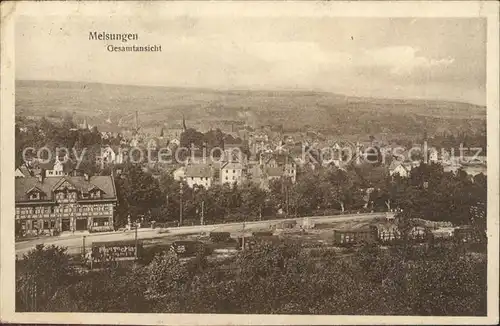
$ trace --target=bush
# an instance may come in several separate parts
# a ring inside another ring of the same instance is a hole
[[[273,232],[271,231],[257,231],[252,233],[252,235],[255,237],[262,237],[273,236]]]
[[[218,243],[222,242],[226,242],[230,240],[230,232],[212,232],[211,231],[210,236],[211,241]]]

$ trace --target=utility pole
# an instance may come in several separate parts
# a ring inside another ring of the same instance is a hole
[[[200,224],[203,225],[204,225],[204,201],[202,201],[201,206],[201,219]]]
[[[183,197],[183,190],[182,185],[181,183],[180,190],[180,211],[179,222],[179,226],[182,226],[183,222],[183,201],[182,203]]]
[[[86,236],[83,236],[82,240],[83,244],[82,246],[83,250],[82,248],[83,253],[82,254],[84,259],[86,254],[85,242]]]
[[[135,228],[135,260],[137,260],[138,256],[138,226],[136,221]]]
[[[169,212],[169,196],[167,193],[166,198],[166,214],[168,218]]]
[[[245,221],[243,221],[242,237],[242,251],[245,251]]]
[[[286,190],[286,214],[288,219],[289,213],[289,192],[288,190],[289,188],[287,183]]]

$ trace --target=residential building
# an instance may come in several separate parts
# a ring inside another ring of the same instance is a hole
[[[189,187],[193,188],[196,184],[198,186],[202,186],[208,188],[212,185],[213,177],[213,170],[211,165],[205,164],[192,164],[194,165],[189,165],[185,167],[185,179]]]
[[[220,179],[222,184],[227,183],[233,184],[234,183],[238,184],[242,183],[245,179],[245,170],[243,164],[239,162],[224,162],[221,167]]]
[[[47,163],[42,163],[38,165],[41,169],[41,173],[46,177],[54,177],[69,176],[74,170],[74,163],[66,157],[62,159],[57,158],[51,162]],[[45,173],[42,172],[45,171]]]
[[[265,167],[264,170],[264,174],[266,177],[268,182],[269,181],[279,179],[284,176],[284,172],[281,168],[277,167]]]
[[[99,163],[108,164],[116,163],[117,164],[123,163],[122,158],[123,160],[123,155],[119,155],[116,153],[120,152],[118,146],[105,146],[101,151],[101,155],[99,158]],[[115,149],[112,148],[114,147]]]
[[[15,202],[16,212],[15,216],[16,224],[24,235],[33,234],[48,233],[52,231],[63,232],[87,231],[94,232],[113,230],[113,213],[117,200],[114,180],[112,176],[55,176],[47,177],[40,175],[36,177],[27,177],[15,179]]]
[[[399,174],[401,177],[408,178],[411,170],[411,166],[409,166],[400,161],[396,160],[395,160],[393,161],[392,161],[389,167],[389,172],[390,176],[395,176],[393,175]]]
[[[281,170],[280,177],[283,176],[291,179],[292,183],[296,183],[297,165],[293,158],[289,155],[285,153],[275,153],[265,154],[263,153],[260,157],[260,164],[264,167],[264,171],[269,168]],[[272,175],[277,174],[274,169]]]
[[[180,167],[173,171],[173,174],[174,180],[178,181],[182,181],[185,177],[185,172],[186,168],[184,167]]]
[[[31,173],[28,167],[24,164],[16,168],[14,176],[16,177],[14,178],[22,178],[31,176]]]

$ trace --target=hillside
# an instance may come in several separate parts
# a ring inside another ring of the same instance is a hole
[[[16,114],[20,116],[58,116],[67,112],[73,114],[79,123],[85,115],[91,124],[104,125],[109,116],[115,125],[121,119],[121,126],[131,125],[135,110],[139,111],[140,123],[142,127],[153,127],[178,124],[184,115],[189,124],[200,129],[205,129],[222,124],[245,123],[255,126],[266,124],[283,124],[286,129],[313,129],[335,134],[370,134],[389,133],[421,134],[425,129],[430,133],[449,131],[484,130],[486,122],[486,108],[465,103],[437,101],[385,99],[352,97],[323,92],[285,91],[221,91],[204,89],[138,86],[48,81],[16,81]]]

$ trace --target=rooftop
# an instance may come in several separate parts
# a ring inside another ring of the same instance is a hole
[[[15,179],[15,202],[22,202],[27,200],[27,194],[31,189],[36,188],[44,192],[49,201],[54,200],[53,192],[57,187],[63,183],[63,179],[67,181],[75,187],[79,192],[86,193],[91,189],[96,187],[104,192],[102,199],[115,199],[116,197],[114,181],[111,176],[96,176],[90,177],[88,181],[86,180],[84,176],[65,176],[63,177],[54,177],[44,178],[42,182],[36,177],[28,177]]]
[[[207,178],[212,176],[212,170],[210,166],[205,164],[197,164],[195,165],[190,165],[186,166],[185,175],[187,177],[207,177]]]

